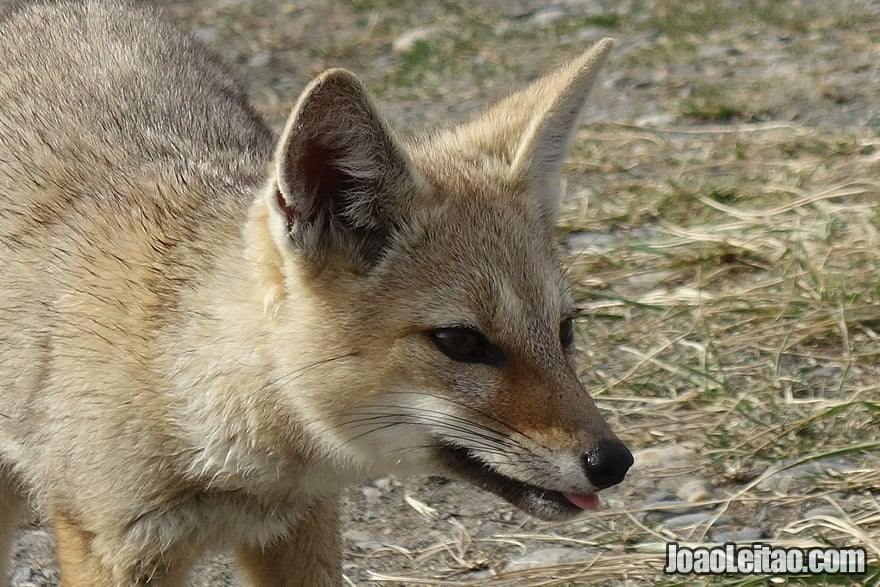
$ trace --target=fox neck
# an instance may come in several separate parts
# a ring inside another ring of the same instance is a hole
[[[311,388],[317,379],[306,375],[319,350],[315,341],[308,341],[309,296],[300,296],[291,304],[290,283],[284,279],[277,251],[272,245],[261,197],[250,208],[244,228],[230,228],[240,236],[229,239],[223,250],[214,251],[216,270],[187,297],[181,307],[179,324],[173,325],[163,363],[176,395],[177,428],[181,431],[187,450],[187,475],[209,485],[212,490],[245,490],[287,496],[298,493],[331,493],[361,474],[343,459],[333,457],[317,429],[307,420],[311,415],[297,411],[296,395],[322,393]],[[278,358],[277,345],[289,345],[294,364],[284,365]],[[286,330],[278,332],[282,322]]]

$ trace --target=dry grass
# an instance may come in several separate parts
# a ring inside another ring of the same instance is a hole
[[[812,540],[838,545],[863,545],[873,556],[875,574],[880,553],[880,517],[878,510],[880,431],[879,339],[880,211],[880,141],[872,137],[823,136],[805,128],[772,124],[764,126],[703,128],[687,131],[615,126],[597,127],[589,133],[588,163],[610,178],[603,192],[625,194],[622,199],[602,199],[572,215],[571,222],[595,229],[649,225],[657,229],[650,237],[577,256],[571,267],[583,289],[586,378],[600,387],[599,401],[619,415],[627,437],[636,445],[693,442],[703,447],[701,473],[730,488],[729,495],[718,504],[716,517],[752,501],[793,517],[772,540],[802,545]],[[846,455],[869,455],[864,466],[822,476],[811,485],[771,495],[754,491],[763,478],[779,468]],[[634,185],[614,170],[647,162],[655,172],[654,179]],[[838,514],[800,519],[799,503],[817,498],[828,502]],[[698,528],[685,535],[663,536],[661,540],[704,541],[709,528]],[[589,570],[577,580],[611,578],[599,570]],[[642,527],[643,536],[629,541],[658,538]],[[761,469],[768,473],[742,484]]]

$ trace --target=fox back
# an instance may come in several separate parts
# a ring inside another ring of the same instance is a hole
[[[622,480],[633,458],[609,428],[575,374],[573,354],[573,303],[554,234],[562,162],[587,94],[612,43],[608,39],[465,124],[402,139],[386,122],[363,85],[347,70],[330,69],[304,88],[279,138],[257,117],[235,79],[212,53],[173,26],[155,9],[121,0],[65,0],[20,4],[0,15],[0,547],[4,549],[27,502],[54,524],[64,585],[177,585],[194,559],[208,548],[234,548],[249,585],[335,585],[341,583],[336,502],[341,488],[379,474],[432,474],[463,478],[544,519],[563,519],[597,506],[596,492]]]

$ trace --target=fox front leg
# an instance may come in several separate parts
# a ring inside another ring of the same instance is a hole
[[[337,587],[342,584],[341,559],[341,547],[338,529],[338,499],[334,498],[314,503],[307,513],[291,530],[286,538],[264,547],[248,545],[237,548],[237,558],[242,571],[242,576],[247,587]]]
[[[188,566],[189,560],[176,560],[166,554],[161,563],[132,565],[139,568],[115,568],[99,556],[92,547],[96,535],[82,528],[73,517],[62,512],[56,512],[52,519],[52,524],[56,539],[56,553],[60,569],[62,587],[182,587]],[[149,568],[149,573],[141,572],[140,567]]]

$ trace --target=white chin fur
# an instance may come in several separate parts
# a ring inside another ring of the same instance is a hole
[[[367,478],[391,474],[402,477],[412,475],[436,473],[436,464],[432,462],[429,431],[420,418],[420,394],[399,393],[384,395],[380,406],[365,406],[339,424],[328,425],[322,418],[307,416],[307,429],[312,439],[320,439],[320,444],[317,448],[325,453],[326,461],[350,475]],[[299,413],[307,414],[307,410],[300,410]]]

